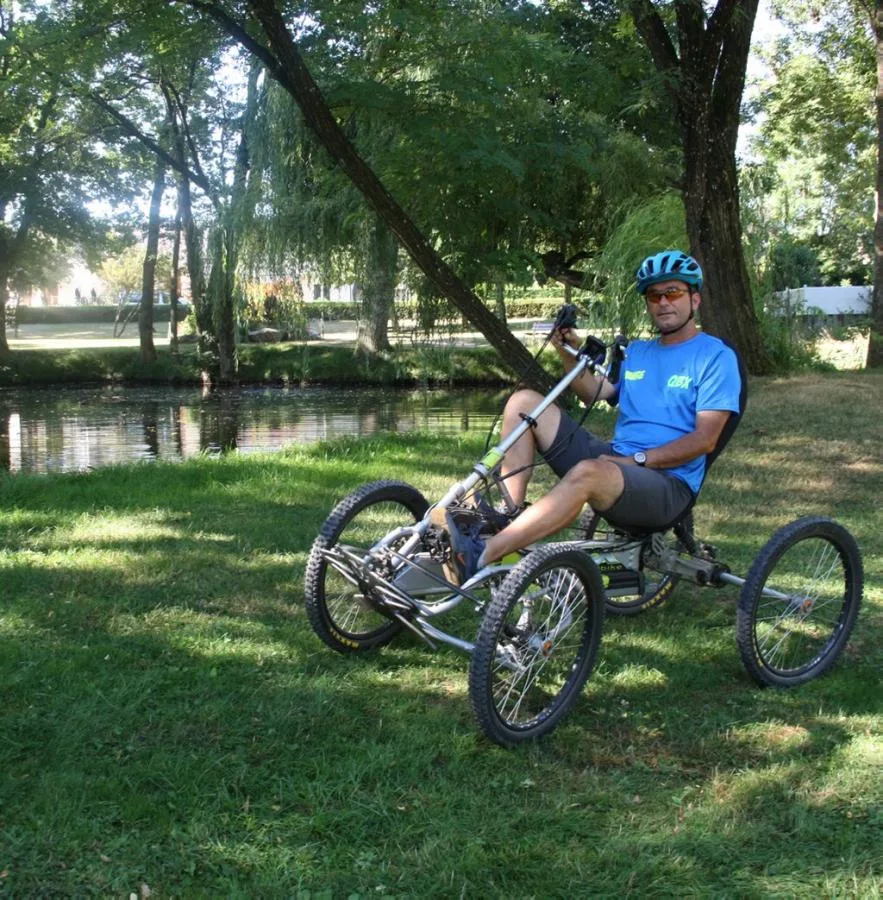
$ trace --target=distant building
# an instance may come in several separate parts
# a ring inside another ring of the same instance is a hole
[[[21,294],[18,301],[21,306],[70,306],[99,303],[106,293],[106,286],[100,277],[93,273],[83,263],[75,263],[66,279],[55,284],[42,288],[34,288]]]
[[[811,287],[806,286],[779,292],[775,295],[780,304],[775,312],[783,315],[834,318],[845,321],[869,316],[871,308],[872,290],[870,286],[823,287]]]

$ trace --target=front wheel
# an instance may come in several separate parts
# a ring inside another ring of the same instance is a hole
[[[484,735],[507,748],[551,732],[572,708],[594,665],[602,631],[604,596],[599,571],[587,554],[566,545],[549,544],[532,552],[507,575],[483,616],[469,670],[469,690],[473,710]]]
[[[740,595],[737,616],[737,642],[742,660],[749,673],[760,685],[789,687],[804,683],[828,671],[835,663],[846,645],[861,603],[863,584],[862,559],[856,541],[848,530],[830,519],[819,517],[806,517],[792,522],[775,533],[757,556],[747,576]]]
[[[311,549],[304,577],[305,606],[309,622],[318,636],[331,648],[343,653],[366,651],[389,643],[402,627],[400,623],[381,614],[362,593],[360,587],[328,561],[325,551],[339,545],[366,551],[398,526],[414,524],[422,519],[428,507],[426,499],[415,487],[399,481],[379,481],[366,484],[339,502],[329,515]]]

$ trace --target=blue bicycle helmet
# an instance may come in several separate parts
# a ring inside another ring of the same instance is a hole
[[[697,290],[701,290],[703,283],[703,275],[701,267],[694,258],[678,250],[666,250],[646,258],[636,272],[636,286],[639,293],[644,294],[649,286],[659,282],[676,279],[684,282]]]

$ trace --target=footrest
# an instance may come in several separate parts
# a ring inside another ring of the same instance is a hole
[[[643,573],[627,569],[622,569],[610,572],[601,571],[605,586],[605,593],[609,596],[622,596],[643,595],[645,588],[645,581]]]

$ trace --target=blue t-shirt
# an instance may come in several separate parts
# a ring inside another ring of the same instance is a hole
[[[621,371],[618,394],[620,410],[613,436],[613,449],[618,454],[627,456],[666,444],[696,430],[696,413],[705,410],[725,410],[738,414],[741,382],[738,364],[734,351],[717,338],[701,332],[688,341],[668,346],[657,340],[631,342]],[[664,471],[683,479],[695,494],[699,492],[705,473],[705,455],[690,462]]]

